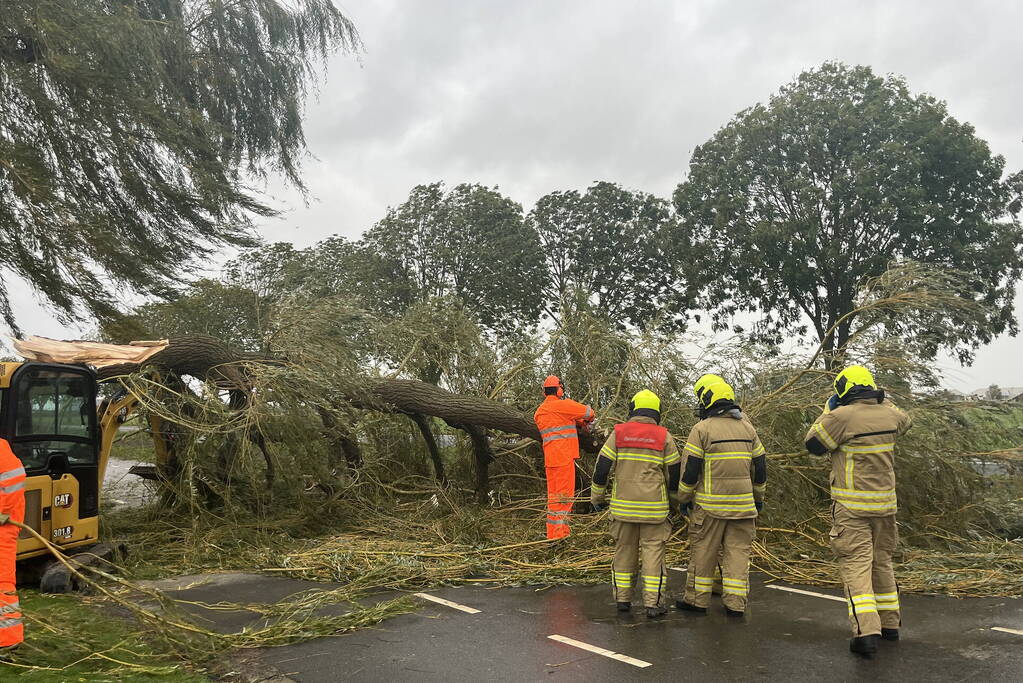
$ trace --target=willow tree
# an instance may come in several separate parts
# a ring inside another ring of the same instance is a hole
[[[202,256],[224,246],[249,244],[253,219],[274,213],[247,185],[274,172],[303,190],[299,167],[305,151],[302,116],[305,97],[333,52],[358,50],[359,40],[354,25],[326,0],[4,0],[0,20],[0,265],[0,315],[16,330],[7,287],[11,273],[29,282],[65,321],[90,313],[102,319],[115,313],[114,294],[126,288],[145,294],[166,294]]]
[[[961,318],[932,315],[891,317],[889,329],[915,341],[926,357],[945,347],[967,363],[976,347],[1004,331],[1017,332],[1013,303],[1015,286],[1023,273],[1023,231],[1018,221],[1021,175],[1003,177],[1006,162],[977,137],[971,125],[952,118],[945,103],[927,94],[913,95],[901,77],[875,75],[869,67],[828,63],[800,75],[765,103],[743,110],[693,153],[688,177],[673,194],[682,229],[678,242],[695,245],[708,267],[693,271],[704,282],[704,303],[719,325],[727,325],[736,313],[759,312],[763,316],[755,332],[773,342],[811,326],[832,364],[857,330],[855,303],[867,281],[886,271],[892,263],[912,261],[957,271],[961,295],[982,305],[982,314]]]

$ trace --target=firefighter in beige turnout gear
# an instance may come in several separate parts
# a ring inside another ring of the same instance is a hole
[[[756,519],[763,505],[767,475],[765,450],[753,426],[735,403],[734,390],[718,375],[705,375],[696,382],[694,391],[699,402],[701,420],[693,427],[683,448],[684,462],[679,497],[683,513],[689,513],[690,558],[685,595],[675,603],[679,609],[702,613],[707,611],[715,582],[715,570],[720,563],[723,601],[728,616],[742,616],[747,606],[749,589],[748,576],[750,551],[756,528]]]
[[[898,641],[901,622],[898,591],[892,564],[892,555],[898,540],[896,521],[897,504],[894,465],[895,439],[911,427],[911,418],[887,400],[868,370],[861,366],[850,366],[837,375],[834,383],[835,393],[806,435],[806,448],[815,455],[831,454],[832,462],[830,477],[833,523],[830,533],[831,544],[838,561],[845,590],[853,637],[849,648],[855,653],[870,657],[876,650],[878,638]]]
[[[630,405],[630,421],[617,425],[601,450],[592,478],[591,501],[597,511],[607,508],[607,483],[613,468],[614,480],[610,499],[611,533],[617,543],[612,568],[612,582],[618,611],[630,611],[635,574],[640,569],[643,600],[648,618],[655,618],[666,613],[667,577],[665,563],[665,546],[671,532],[670,509],[676,506],[675,493],[679,480],[681,459],[674,441],[668,430],[660,426],[660,400],[654,393],[644,390],[634,396]]]

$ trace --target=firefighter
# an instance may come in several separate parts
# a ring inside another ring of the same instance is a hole
[[[7,520],[24,523],[25,501],[24,488],[26,476],[24,467],[5,439],[0,439],[0,659],[23,642],[23,627],[19,601],[16,592],[16,569],[17,541],[20,530]]]
[[[634,575],[640,570],[643,599],[647,618],[657,618],[665,613],[667,579],[664,560],[666,543],[671,533],[670,508],[677,507],[677,491],[680,475],[681,459],[674,441],[667,429],[660,426],[660,400],[652,391],[644,390],[635,395],[630,404],[629,421],[618,425],[601,450],[592,478],[591,502],[597,511],[607,507],[606,487],[610,473],[614,469],[614,483],[610,499],[611,533],[617,543],[612,568],[612,584],[619,612],[630,611]]]
[[[689,515],[690,559],[684,596],[675,603],[678,609],[706,614],[715,584],[715,570],[720,565],[722,601],[729,616],[742,617],[746,609],[749,591],[748,574],[750,550],[755,533],[756,519],[763,506],[767,475],[765,450],[754,428],[736,403],[733,388],[718,375],[703,375],[694,386],[701,420],[692,429],[682,450],[685,459],[679,493],[682,513]]]
[[[558,376],[550,375],[545,379],[543,387],[545,399],[535,412],[534,419],[539,430],[543,445],[548,496],[546,535],[548,539],[562,538],[570,535],[569,518],[575,493],[575,460],[579,458],[579,444],[577,430],[581,429],[587,432],[595,416],[592,408],[565,397],[565,389]]]
[[[834,381],[835,393],[805,436],[806,448],[814,455],[831,454],[832,464],[830,478],[833,524],[830,534],[831,545],[838,561],[848,604],[848,613],[853,635],[850,645],[851,652],[868,657],[876,651],[879,637],[891,641],[898,641],[901,622],[898,593],[891,557],[898,540],[896,521],[897,504],[894,465],[895,439],[911,427],[911,418],[887,400],[866,367],[852,365],[838,373]]]

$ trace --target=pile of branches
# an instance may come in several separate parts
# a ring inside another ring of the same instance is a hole
[[[401,588],[483,577],[504,582],[603,581],[609,556],[603,516],[576,514],[572,540],[553,549],[543,539],[543,461],[531,415],[543,375],[557,369],[577,398],[595,406],[603,432],[626,417],[628,396],[642,387],[656,391],[664,402],[663,423],[682,441],[695,420],[688,397],[693,381],[705,371],[729,376],[771,456],[768,501],[756,550],[758,568],[791,581],[828,584],[836,578],[828,545],[828,463],[805,453],[801,438],[830,393],[831,375],[818,347],[782,354],[736,338],[720,340],[626,331],[584,310],[564,316],[555,330],[536,339],[495,344],[453,312],[452,317],[393,329],[387,343],[400,345],[395,366],[375,362],[362,335],[352,331],[359,314],[319,302],[284,324],[276,351],[268,357],[236,353],[211,338],[176,338],[144,368],[114,368],[103,377],[142,398],[144,411],[173,426],[174,461],[161,478],[171,508],[187,509],[182,528],[161,512],[162,532],[175,539],[160,562],[165,568],[260,567],[331,580],[373,581],[390,571]],[[1016,476],[984,476],[977,464],[984,459],[1013,467],[1023,440],[1023,421],[1011,408],[943,402],[935,369],[913,357],[913,346],[889,335],[884,322],[894,316],[953,310],[968,304],[920,270],[893,270],[867,288],[856,312],[858,323],[844,360],[868,363],[893,399],[914,415],[916,426],[898,445],[900,527],[909,575],[900,579],[907,589],[966,594],[1018,594],[1023,491]],[[269,530],[288,526],[294,536],[316,537],[308,549],[298,542],[280,548],[272,533],[249,535],[250,544],[233,544],[230,556],[210,554],[200,546],[222,548],[222,540],[198,543],[227,519]],[[587,473],[592,470],[599,432],[579,462],[579,513],[587,513]],[[672,543],[672,552],[685,551],[681,533]]]

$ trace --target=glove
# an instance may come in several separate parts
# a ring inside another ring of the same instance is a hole
[[[756,511],[759,513],[763,511],[764,507],[764,502],[762,501],[756,501],[755,504]]]
[[[680,508],[680,513],[684,516],[688,516],[692,510],[692,503],[681,503]]]
[[[0,513],[0,525],[6,524],[9,520],[10,519],[10,515],[8,514]]]
[[[677,491],[668,494],[669,506],[669,513],[672,513],[680,509],[680,503]]]
[[[604,502],[596,503],[591,501],[591,505],[595,513],[599,513],[604,511],[608,509],[608,504]]]
[[[829,411],[834,411],[839,405],[839,397],[837,394],[833,394],[827,401],[827,406]]]

